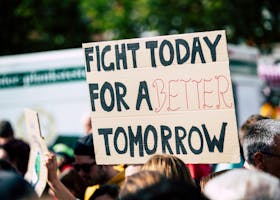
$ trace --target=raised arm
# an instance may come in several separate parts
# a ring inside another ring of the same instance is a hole
[[[48,170],[48,185],[49,185],[51,190],[57,199],[62,200],[77,200],[77,198],[73,196],[71,192],[67,189],[59,179],[57,175],[57,164],[56,157],[54,153],[49,153],[46,155],[46,159],[45,164]]]

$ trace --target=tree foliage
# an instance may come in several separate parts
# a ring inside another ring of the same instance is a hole
[[[97,0],[91,1],[85,0],[81,0],[81,8],[83,15],[83,17],[87,18],[90,22],[89,28],[93,34],[107,33],[111,37],[116,39],[120,39],[136,37],[143,31],[143,18],[147,15],[145,3],[146,0],[137,0],[133,1],[129,0]]]
[[[276,0],[257,0],[259,1],[251,0],[233,0],[229,2],[231,3],[230,18],[229,23],[232,24],[232,28],[234,32],[234,36],[233,41],[237,43],[240,39],[244,40],[249,41],[259,46],[280,41],[280,1]]]
[[[61,1],[49,0],[2,0],[0,3],[0,24],[2,29],[0,37],[1,43],[0,54],[10,54],[37,51],[76,47],[80,47],[83,42],[94,41],[105,39],[119,39],[140,37],[142,32],[149,31],[156,31],[161,35],[200,31],[204,31],[224,29],[227,31],[227,37],[229,42],[236,43],[244,42],[261,47],[276,42],[280,42],[280,0],[274,0],[199,0],[105,0],[65,0]]]
[[[48,50],[75,47],[81,46],[82,42],[89,39],[89,31],[87,31],[87,25],[83,18],[82,19],[78,7],[78,1],[72,0],[65,0],[61,1],[51,0],[4,0],[0,0],[0,25],[2,29],[0,38],[1,40],[1,47],[0,54],[9,54]]]

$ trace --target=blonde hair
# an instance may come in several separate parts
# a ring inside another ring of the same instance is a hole
[[[163,155],[155,155],[153,156],[143,165],[142,170],[148,170],[157,171],[169,179],[176,181],[183,181],[193,185],[195,185],[195,183],[192,177],[189,170],[183,161],[177,157],[173,155],[161,154]]]
[[[120,198],[122,198],[127,195],[136,193],[137,192],[142,189],[147,188],[145,187],[151,186],[159,182],[165,178],[164,176],[163,176],[159,173],[155,171],[151,171],[145,170],[144,171],[140,171],[127,177],[126,178],[124,184],[121,188],[119,195]]]

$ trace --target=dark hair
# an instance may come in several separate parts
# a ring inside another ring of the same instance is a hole
[[[4,159],[0,159],[0,171],[3,171],[1,170],[6,171],[14,172],[16,173],[17,171],[8,160]]]
[[[113,199],[117,199],[118,198],[119,190],[120,189],[118,185],[114,184],[105,184],[101,186],[99,186],[101,187],[97,189],[90,198],[89,200],[94,200],[98,197],[106,194],[113,198]]]
[[[74,154],[77,155],[83,155],[95,157],[94,155],[94,151],[93,138],[92,134],[88,134],[90,135],[87,135],[79,139],[76,143],[74,149]]]
[[[14,136],[14,132],[12,126],[9,121],[5,120],[1,120],[3,121],[0,121],[0,137],[7,138],[13,138]]]
[[[29,144],[28,144],[22,140],[18,139],[14,139],[1,146],[6,152],[8,156],[8,160],[16,167],[19,172],[23,175],[26,173],[28,165],[29,158],[30,148]]]

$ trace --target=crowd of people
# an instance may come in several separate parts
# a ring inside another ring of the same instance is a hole
[[[27,142],[16,138],[11,124],[6,120],[0,121],[0,200],[19,199],[82,200],[166,200],[208,199],[213,200],[252,200],[257,199],[280,200],[280,121],[257,115],[252,115],[241,127],[239,131],[241,162],[236,164],[197,164],[185,163],[175,155],[157,154],[150,157],[144,164],[132,165],[98,165],[95,159],[93,138],[90,127],[85,128],[87,134],[77,140],[73,149],[62,143],[53,146],[47,155],[44,155],[44,162],[48,172],[47,185],[43,194],[39,197],[30,183],[24,179],[28,163],[30,147]]]

